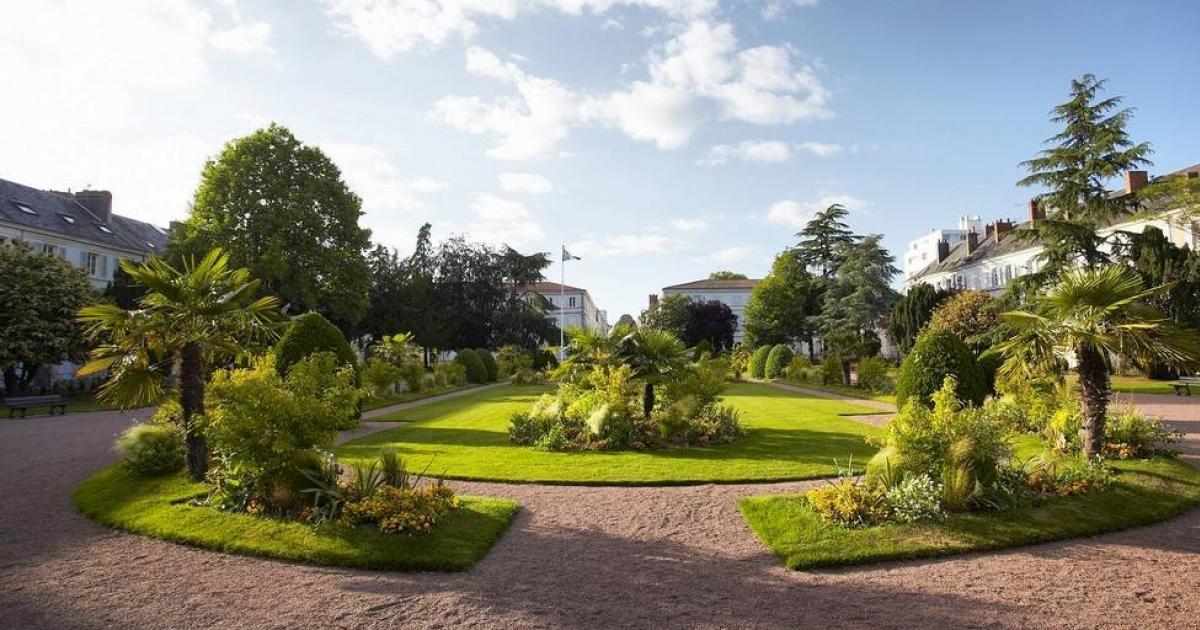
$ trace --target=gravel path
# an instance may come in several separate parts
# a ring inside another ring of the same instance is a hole
[[[114,412],[0,422],[0,483],[6,506],[0,513],[0,628],[435,627],[780,627],[814,626],[1093,627],[1195,628],[1200,618],[1200,509],[1164,524],[1099,537],[943,560],[890,563],[866,568],[816,572],[786,572],[758,543],[736,512],[735,499],[750,494],[797,490],[813,483],[667,488],[593,488],[457,483],[466,492],[513,497],[524,506],[511,530],[477,567],[462,574],[402,574],[317,568],[214,553],[106,530],[72,512],[71,490],[92,471],[112,461],[111,440],[132,418]],[[1200,401],[1153,398],[1149,402],[1192,433],[1190,445],[1196,445]]]

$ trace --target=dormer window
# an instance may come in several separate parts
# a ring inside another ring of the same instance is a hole
[[[23,213],[36,216],[38,213],[28,205],[16,201],[12,201],[13,205],[19,210]]]
[[[109,235],[114,235],[114,233],[107,225],[97,223],[97,228],[102,232]]]
[[[76,221],[74,217],[70,215],[64,213],[60,213],[60,217],[67,223],[73,225]]]

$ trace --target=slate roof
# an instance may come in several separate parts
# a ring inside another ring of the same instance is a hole
[[[586,293],[585,289],[575,287],[558,283],[544,281],[526,285],[522,285],[519,289],[540,293],[554,293],[567,292]]]
[[[142,253],[159,253],[165,250],[167,239],[166,231],[145,222],[114,214],[105,223],[76,200],[64,194],[36,189],[0,178],[0,221],[29,229],[58,235],[71,240],[88,242],[117,249]],[[34,210],[38,214],[32,215],[20,210],[17,204],[21,204]],[[102,230],[101,226],[106,227],[111,233]]]
[[[664,287],[662,291],[675,290],[747,290],[752,289],[761,281],[758,279],[705,279]]]

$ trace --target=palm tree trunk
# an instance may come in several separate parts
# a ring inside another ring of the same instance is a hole
[[[194,424],[194,416],[204,414],[204,387],[202,350],[196,342],[185,344],[181,351],[180,378],[180,399],[182,411],[182,421],[185,437],[187,469],[193,480],[200,481],[204,479],[208,466],[207,442]]]
[[[645,418],[650,418],[655,402],[654,384],[647,382],[644,387],[643,409]]]
[[[1077,367],[1081,393],[1081,406],[1084,430],[1084,453],[1089,459],[1100,455],[1104,445],[1106,413],[1109,400],[1110,388],[1108,367],[1101,352],[1091,344],[1081,343],[1076,348]]]

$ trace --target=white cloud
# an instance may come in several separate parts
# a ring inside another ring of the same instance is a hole
[[[648,230],[641,233],[612,235],[600,240],[590,240],[580,241],[569,245],[568,249],[576,255],[601,258],[619,256],[664,254],[687,250],[691,246],[687,241],[666,235],[654,230]]]
[[[817,212],[823,210],[834,204],[841,204],[849,210],[860,210],[870,205],[869,202],[846,194],[837,194],[822,192],[816,200],[804,202],[788,200],[778,202],[770,206],[767,212],[767,220],[772,223],[783,225],[795,228],[802,228],[812,217]]]
[[[785,162],[792,157],[791,147],[786,143],[781,141],[744,141],[736,145],[717,145],[711,148],[707,156],[697,162],[704,165],[722,165],[734,160],[764,164]]]
[[[209,42],[215,48],[237,53],[272,53],[273,51],[269,43],[271,35],[271,27],[269,23],[260,21],[242,24],[214,32],[210,37]]]
[[[746,259],[752,252],[752,248],[745,246],[733,246],[716,251],[711,256],[712,259],[719,263],[725,264],[740,261]]]
[[[335,30],[363,41],[379,57],[386,58],[416,50],[436,49],[453,40],[470,41],[480,29],[480,22],[486,20],[513,20],[518,14],[549,9],[576,16],[584,13],[601,14],[616,6],[633,6],[658,10],[668,16],[679,19],[693,18],[709,14],[717,7],[717,0],[323,0],[333,21]]]
[[[819,0],[765,0],[761,12],[764,19],[769,20],[777,19],[783,17],[791,7],[813,7],[819,5]]]
[[[486,194],[477,194],[471,205],[477,217],[468,231],[474,238],[497,245],[523,246],[545,238],[545,231],[530,211],[521,203]]]
[[[613,121],[629,136],[635,140],[652,142],[660,149],[669,150],[685,146],[702,119],[692,95],[685,90],[675,87],[637,81],[626,91],[613,92],[607,98],[591,103],[594,117]]]
[[[401,177],[396,168],[383,150],[373,146],[349,143],[321,143],[320,147],[338,166],[350,188],[362,198],[364,209],[368,214],[400,211],[409,212],[426,208],[426,196],[448,188],[448,183],[425,177],[406,179]]]
[[[680,218],[670,222],[671,226],[678,230],[686,232],[707,231],[711,226],[705,219],[692,219]]]
[[[539,174],[529,173],[503,173],[498,176],[499,183],[504,190],[509,192],[536,195],[546,194],[553,191],[553,186],[549,180]]]
[[[820,157],[827,157],[839,155],[846,151],[846,147],[839,144],[808,141],[797,145],[798,148]]]

